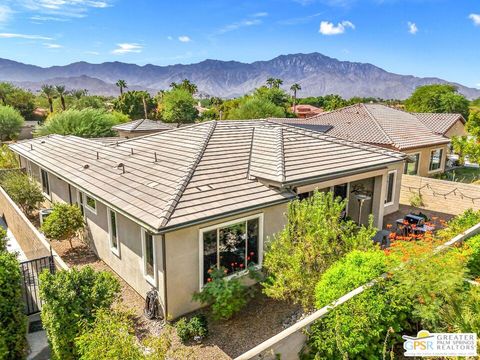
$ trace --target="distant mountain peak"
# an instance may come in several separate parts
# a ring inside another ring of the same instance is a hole
[[[245,63],[233,60],[227,61],[207,59],[195,64],[160,66],[149,64],[141,66],[117,61],[94,64],[82,61],[63,66],[54,66],[45,68],[0,58],[0,80],[14,82],[18,85],[33,89],[39,89],[42,83],[50,83],[54,80],[60,81],[68,87],[88,88],[90,94],[115,95],[119,92],[114,84],[119,79],[125,79],[130,89],[145,89],[152,92],[168,88],[171,81],[180,81],[186,78],[196,83],[200,92],[223,97],[232,97],[242,95],[265,83],[268,77],[282,78],[284,89],[288,89],[294,83],[299,83],[303,89],[297,94],[302,97],[338,94],[346,98],[357,96],[404,99],[418,86],[435,83],[450,83],[438,78],[421,78],[409,75],[401,75],[388,72],[372,64],[346,61],[342,61],[317,52],[280,55],[270,60]],[[466,87],[459,84],[453,83],[468,98],[480,98],[480,90]]]

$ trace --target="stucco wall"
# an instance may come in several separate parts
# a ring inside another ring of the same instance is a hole
[[[462,122],[461,120],[457,120],[455,123],[445,134],[446,137],[451,138],[454,136],[466,136],[467,134],[466,129],[465,131],[465,126]]]
[[[414,154],[419,153],[420,155],[418,171],[418,176],[422,176],[426,177],[431,176],[438,173],[444,172],[446,160],[448,149],[448,144],[443,144],[443,145],[428,147],[414,149],[403,151],[407,154]],[[431,151],[435,149],[439,149],[443,149],[441,165],[440,169],[430,173],[429,168]]]
[[[392,213],[398,211],[399,207],[399,203],[401,188],[401,184],[403,173],[404,167],[404,163],[394,164],[389,166],[387,172],[395,170],[397,171],[397,175],[396,180],[394,192],[394,202],[390,205],[384,206],[383,215],[384,216]],[[385,188],[385,194],[386,192],[386,188],[387,184],[385,179],[383,185]],[[381,202],[384,203],[384,197]]]
[[[264,240],[264,247],[268,240],[274,234],[282,230],[286,222],[286,218],[287,204],[281,204],[256,211],[249,212],[215,221],[170,232],[165,234],[166,244],[166,256],[167,291],[168,311],[169,315],[174,318],[197,309],[202,305],[191,300],[193,292],[199,291],[199,229],[252,215],[264,213],[264,226],[263,230]]]

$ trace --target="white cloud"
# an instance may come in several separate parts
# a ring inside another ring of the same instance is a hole
[[[470,18],[473,22],[475,24],[473,25],[480,26],[480,14],[477,14],[473,13],[469,15],[469,20]]]
[[[0,5],[0,24],[3,23],[7,22],[10,19],[11,15],[13,12],[10,7],[9,7],[5,5]]]
[[[117,48],[112,51],[113,54],[117,54],[134,53],[139,53],[142,51],[143,47],[142,45],[135,43],[119,43],[118,45],[117,43]]]
[[[252,17],[266,17],[268,16],[268,12],[260,12],[253,14]]]
[[[181,43],[182,42],[186,43],[191,41],[191,38],[189,36],[183,35],[181,36],[179,36],[178,39]]]
[[[408,30],[410,34],[414,35],[418,32],[418,28],[416,24],[412,22],[408,22]]]
[[[85,54],[90,55],[100,55],[100,53],[96,51],[85,51]]]
[[[58,44],[52,43],[43,43],[44,47],[48,48],[49,49],[58,49],[63,47],[63,46]]]
[[[327,21],[323,21],[320,23],[320,27],[319,32],[324,35],[336,35],[343,34],[346,30],[348,28],[355,29],[355,25],[352,22],[348,21],[343,21],[339,23],[336,25],[331,22]]]
[[[41,21],[58,21],[59,18],[82,18],[86,16],[90,8],[106,8],[111,6],[110,4],[111,0],[35,0],[17,0],[15,4],[29,11],[38,13],[38,18],[32,20]],[[41,16],[43,15],[49,15],[47,16]]]
[[[316,13],[314,14],[302,17],[291,18],[283,20],[278,21],[278,24],[283,25],[294,25],[307,23],[319,16],[323,14],[321,13]]]
[[[18,38],[22,39],[39,40],[53,40],[53,38],[39,35],[20,34],[12,33],[0,33],[0,38]]]
[[[258,19],[246,19],[230,24],[227,25],[217,31],[217,34],[222,34],[239,29],[244,27],[248,27],[261,24],[262,22],[261,20],[257,18]]]

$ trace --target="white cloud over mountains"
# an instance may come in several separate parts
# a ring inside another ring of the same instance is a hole
[[[337,35],[345,33],[346,29],[348,28],[355,29],[355,25],[351,22],[349,21],[345,21],[339,22],[336,26],[334,23],[327,21],[323,21],[320,23],[320,27],[319,32],[324,35]]]

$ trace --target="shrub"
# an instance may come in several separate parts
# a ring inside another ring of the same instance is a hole
[[[74,268],[69,271],[60,271],[54,274],[43,272],[40,276],[40,296],[43,302],[41,317],[50,345],[53,359],[71,360],[77,357],[77,349],[75,345],[75,338],[81,334],[82,327],[91,324],[95,321],[97,311],[109,308],[116,299],[120,290],[120,285],[118,281],[111,273],[103,271],[97,272],[88,266],[79,270]]]
[[[246,98],[242,100],[238,108],[234,109],[229,113],[228,118],[231,119],[258,119],[270,117],[285,117],[285,112],[284,108],[276,105],[272,102],[266,99],[262,98],[253,98]]]
[[[472,209],[468,209],[463,213],[452,218],[447,224],[446,228],[439,231],[437,235],[441,239],[448,240],[452,238],[475,225],[480,222],[480,211],[475,211]]]
[[[6,144],[0,146],[0,168],[3,169],[16,169],[20,167],[20,165],[18,161],[18,157],[10,150]]]
[[[323,272],[331,265],[345,254],[355,249],[366,250],[375,247],[372,240],[376,230],[372,225],[372,217],[368,227],[361,226],[359,230],[357,226],[352,220],[345,221],[341,220],[342,215],[346,202],[334,198],[332,193],[315,192],[313,196],[304,200],[297,200],[290,203],[287,216],[289,221],[283,231],[277,234],[268,246],[264,261],[264,269],[267,273],[266,281],[262,284],[266,295],[275,299],[288,300],[300,304],[306,309],[314,308],[315,301],[315,288]]]
[[[36,131],[36,135],[42,136],[51,134],[72,135],[89,138],[115,136],[115,132],[111,127],[120,123],[120,119],[118,116],[101,109],[86,108],[82,110],[71,109],[60,113],[55,113],[49,116],[43,126],[39,127]]]
[[[1,227],[0,228],[0,253],[4,251],[6,251],[7,245],[7,234],[6,230]]]
[[[72,248],[72,240],[80,230],[84,228],[84,221],[83,216],[79,207],[75,205],[71,205],[62,203],[55,203],[53,209],[42,225],[41,229],[48,238],[62,241],[63,240],[68,240]]]
[[[22,210],[28,215],[31,215],[32,211],[38,209],[39,205],[44,199],[42,192],[38,184],[27,175],[18,171],[12,171],[5,175],[2,180],[2,186],[15,203],[17,203]]]
[[[480,235],[477,235],[467,240],[466,244],[468,256],[466,266],[468,270],[469,275],[474,278],[480,278]]]
[[[422,207],[425,205],[424,202],[423,197],[421,193],[416,193],[412,194],[409,200],[411,206],[414,207]]]
[[[19,112],[15,109],[9,106],[0,106],[0,141],[8,139],[13,139],[17,137],[20,132],[22,126],[24,122],[24,119]]]
[[[330,267],[322,276],[315,289],[316,303],[317,308],[321,308],[358,287],[378,277],[387,271],[387,257],[383,251],[373,251],[363,252],[354,250]]]
[[[193,295],[193,300],[201,302],[203,304],[211,305],[212,314],[215,319],[229,319],[246,305],[251,294],[248,293],[248,287],[242,284],[239,278],[224,279],[224,268],[219,269],[211,269],[211,281],[206,284],[203,288],[202,291]]]
[[[184,89],[178,88],[179,89],[174,89],[164,92],[159,107],[162,119],[166,122],[173,123],[193,123],[198,116],[198,112],[195,107],[196,103],[192,95]]]
[[[97,312],[95,321],[86,329],[86,331],[75,340],[75,344],[78,350],[79,360],[101,360],[120,359],[139,360],[144,358],[134,333],[134,327],[129,315],[123,312],[102,309]]]
[[[26,358],[26,340],[25,336],[26,332],[27,320],[24,314],[24,304],[22,294],[22,279],[18,261],[15,255],[0,250],[0,360],[14,360]]]
[[[181,318],[175,325],[176,330],[178,335],[182,342],[186,342],[197,337],[201,338],[205,338],[208,334],[208,327],[206,317],[203,315],[197,315],[188,320],[185,318]]]

